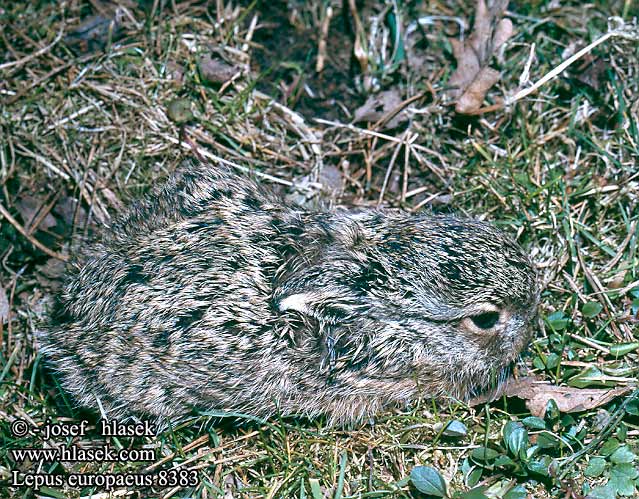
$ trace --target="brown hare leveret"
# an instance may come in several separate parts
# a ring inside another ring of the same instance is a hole
[[[467,397],[492,383],[530,341],[538,299],[535,270],[519,245],[488,223],[449,216],[415,215],[377,210],[322,212],[288,206],[253,182],[220,167],[189,163],[169,178],[165,185],[130,208],[76,255],[50,323],[39,340],[48,361],[77,402],[115,416],[136,415],[172,418],[196,410],[232,411],[264,416],[275,414],[313,416],[325,413],[333,423],[349,423],[371,415],[386,406],[425,397]]]

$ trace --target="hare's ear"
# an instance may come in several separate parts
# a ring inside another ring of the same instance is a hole
[[[293,311],[316,319],[328,324],[334,324],[347,322],[367,307],[362,297],[355,294],[348,287],[338,285],[324,286],[318,289],[311,289],[307,288],[294,290],[283,288],[275,296],[276,307],[281,312],[288,312]]]
[[[293,310],[305,315],[310,315],[312,310],[312,304],[316,302],[317,296],[311,292],[298,292],[300,293],[290,294],[279,301],[278,306],[279,311],[283,312],[286,311]]]

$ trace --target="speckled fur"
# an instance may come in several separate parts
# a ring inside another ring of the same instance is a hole
[[[132,415],[174,417],[196,410],[236,411],[267,417],[274,414],[327,415],[332,422],[341,424],[361,420],[388,406],[420,397],[466,397],[490,383],[503,368],[512,362],[529,341],[538,298],[535,273],[529,259],[511,239],[487,223],[449,216],[413,215],[378,210],[322,212],[287,206],[253,182],[219,167],[188,164],[171,176],[165,185],[129,208],[94,242],[85,246],[75,258],[49,326],[38,338],[47,360],[78,404],[102,410],[111,416]],[[470,318],[494,311],[500,316],[495,327],[480,328]]]

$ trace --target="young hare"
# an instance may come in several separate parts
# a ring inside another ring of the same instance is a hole
[[[92,243],[85,246],[75,258],[48,328],[41,334],[40,343],[50,365],[57,371],[63,386],[82,405],[98,408],[111,416],[140,415],[171,418],[193,410],[233,411],[258,415],[327,415],[333,423],[350,423],[371,415],[386,406],[425,397],[451,396],[465,398],[490,384],[518,355],[531,338],[538,297],[535,271],[524,251],[506,235],[487,223],[449,216],[415,215],[378,210],[323,212],[288,206],[247,179],[210,165],[188,164],[170,178],[164,186],[129,208]]]

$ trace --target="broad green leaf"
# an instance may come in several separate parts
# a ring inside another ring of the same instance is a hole
[[[610,352],[613,356],[617,357],[625,355],[635,350],[639,349],[639,342],[633,342],[627,343],[615,344],[609,347]]]
[[[567,385],[579,388],[583,388],[594,385],[599,386],[608,386],[612,383],[603,379],[604,375],[600,370],[593,366],[589,366],[576,375],[569,379]]]
[[[422,493],[438,497],[446,497],[446,484],[440,473],[432,467],[428,466],[418,466],[413,468],[410,474],[410,479],[414,486]]]
[[[533,460],[527,463],[527,468],[532,472],[544,476],[549,477],[549,468],[552,462],[551,456],[544,456],[538,459]]]
[[[614,468],[611,470],[610,479],[607,485],[613,489],[619,495],[628,497],[629,496],[636,497],[635,495],[636,489],[633,480],[624,473],[620,472]]]
[[[470,487],[473,487],[478,483],[482,476],[483,470],[481,467],[475,467],[468,473],[466,481],[466,485]]]
[[[528,428],[541,430],[546,429],[546,424],[544,420],[538,417],[532,416],[523,419],[522,422]]]
[[[615,433],[615,436],[621,441],[625,441],[627,437],[627,435],[628,427],[623,423],[621,423],[617,429]]]
[[[528,448],[528,435],[527,431],[520,422],[508,421],[503,428],[503,438],[506,445],[513,455],[518,457],[525,456],[526,449]]]
[[[639,478],[639,469],[631,463],[622,463],[614,466],[613,471],[618,474],[623,474],[629,478],[634,479]]]
[[[569,321],[569,320],[562,311],[558,311],[549,315],[546,319],[547,322],[551,328],[557,331],[561,331],[561,330],[565,329]]]
[[[567,428],[571,426],[576,425],[577,423],[573,416],[569,414],[563,414],[561,417],[560,422],[562,426],[562,427]]]
[[[453,420],[448,424],[443,432],[443,435],[454,437],[462,437],[466,435],[468,431],[466,426],[461,422],[457,420]]]
[[[311,492],[313,499],[322,499],[323,497],[318,479],[310,478],[309,481]]]
[[[508,456],[504,455],[500,455],[495,459],[494,464],[496,466],[517,466],[517,464]]]
[[[455,497],[461,499],[489,499],[489,497],[483,493],[487,487],[479,487],[460,494]]]
[[[560,417],[560,413],[559,409],[555,400],[550,399],[546,405],[546,409],[545,416],[546,420],[554,421]]]
[[[517,485],[507,493],[505,494],[503,499],[527,499],[528,495],[526,489],[522,486],[524,485]]]
[[[558,354],[554,353],[549,353],[551,354],[546,355],[545,364],[546,369],[550,370],[554,370],[559,364],[561,360],[561,358]]]
[[[470,460],[467,456],[462,462],[461,467],[460,465],[460,470],[466,475],[470,472],[473,466],[473,464],[471,464]]]
[[[586,499],[617,499],[615,491],[607,485],[606,486],[602,486],[594,488],[586,497]]]
[[[561,442],[558,438],[548,432],[544,432],[537,435],[536,444],[539,447],[543,449],[556,448],[560,447]]]
[[[600,454],[605,456],[609,456],[617,450],[621,445],[619,441],[615,438],[610,438],[603,444],[599,452]]]
[[[525,461],[528,461],[534,457],[538,452],[541,448],[540,447],[536,445],[532,445],[528,449],[527,448]]]
[[[494,483],[486,488],[485,493],[488,497],[493,498],[501,498],[512,488],[512,484],[510,480],[499,480]]]
[[[51,497],[59,499],[67,499],[68,495],[61,491],[47,487],[41,487],[38,492],[42,493],[47,494],[48,497]],[[40,495],[40,497],[46,497],[41,495]]]
[[[482,463],[487,463],[485,462],[493,461],[499,454],[498,452],[492,449],[484,447],[478,447],[471,452],[471,458]]]
[[[596,477],[600,476],[604,472],[606,465],[606,460],[602,458],[598,457],[594,457],[590,459],[590,460],[588,465],[584,471],[584,475],[590,477]]]
[[[591,318],[596,316],[602,311],[603,307],[599,302],[593,301],[589,301],[582,306],[582,313],[584,317]]]
[[[610,457],[611,462],[616,464],[625,463],[631,463],[635,460],[636,456],[630,449],[628,446],[622,446],[615,450]]]
[[[543,354],[538,355],[533,358],[533,365],[536,369],[543,370],[546,368],[545,361],[545,354],[541,353]]]

